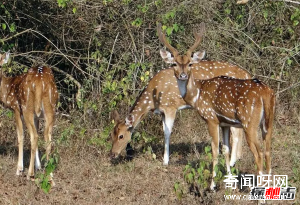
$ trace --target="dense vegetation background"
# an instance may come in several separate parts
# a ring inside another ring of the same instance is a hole
[[[1,51],[9,51],[14,55],[8,73],[14,74],[22,72],[30,66],[37,64],[47,64],[54,68],[61,95],[61,107],[64,111],[74,107],[106,115],[110,109],[124,105],[129,106],[141,90],[147,83],[149,78],[159,70],[165,67],[159,55],[159,50],[162,46],[157,38],[156,27],[158,21],[162,23],[172,44],[182,51],[186,50],[193,42],[192,28],[197,26],[202,21],[206,23],[206,35],[199,49],[207,50],[207,59],[228,61],[238,65],[270,84],[277,91],[279,102],[287,111],[299,106],[299,55],[300,17],[299,4],[280,1],[251,1],[244,5],[237,5],[235,1],[230,0],[206,1],[140,1],[124,0],[120,1],[106,0],[81,0],[77,1],[67,0],[23,0],[2,1],[0,10],[1,34]],[[74,97],[79,87],[83,100],[76,106]]]
[[[246,4],[238,5],[234,0],[155,0],[14,0],[5,0],[0,3],[0,52],[9,51],[13,54],[9,64],[3,68],[6,75],[13,76],[27,71],[30,66],[47,64],[53,69],[60,94],[57,125],[54,135],[57,144],[63,146],[76,145],[74,149],[87,149],[84,145],[104,151],[96,151],[107,154],[110,144],[106,142],[113,124],[108,119],[111,110],[118,109],[124,116],[150,78],[158,71],[166,67],[159,55],[159,50],[162,46],[157,37],[156,24],[161,22],[172,45],[183,53],[195,41],[191,31],[203,21],[206,25],[205,37],[197,50],[206,50],[208,60],[227,61],[240,66],[268,84],[275,90],[277,95],[276,116],[276,125],[280,130],[288,126],[293,126],[299,129],[300,117],[300,8],[300,2],[284,0],[251,0]],[[139,136],[145,143],[158,140],[153,136],[162,135],[161,128],[155,116],[150,115],[154,123],[148,118],[145,122],[148,126],[148,132],[140,131]],[[0,127],[11,135],[15,134],[14,125],[1,119]],[[0,116],[13,121],[11,111],[0,108]],[[182,115],[182,123],[187,122],[190,116]],[[1,153],[9,153],[8,148],[3,146]],[[8,139],[0,142],[4,145]]]

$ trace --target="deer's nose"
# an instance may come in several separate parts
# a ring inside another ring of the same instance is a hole
[[[112,152],[110,154],[110,158],[112,159],[116,158],[116,154]]]
[[[186,73],[181,73],[180,76],[180,80],[187,80],[188,77]]]

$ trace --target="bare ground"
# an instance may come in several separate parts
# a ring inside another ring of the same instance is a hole
[[[145,131],[150,135],[156,135],[159,141],[150,145],[157,158],[153,158],[153,153],[145,151],[148,145],[140,144],[135,145],[135,154],[133,160],[119,160],[113,164],[109,159],[107,149],[103,146],[98,146],[90,140],[99,133],[103,133],[104,125],[99,124],[94,128],[88,123],[77,123],[81,120],[68,119],[59,114],[54,133],[55,146],[60,156],[60,161],[54,175],[56,186],[52,188],[49,194],[45,194],[34,182],[27,181],[25,176],[17,177],[15,173],[17,164],[17,148],[16,133],[12,117],[1,116],[0,129],[0,204],[226,204],[257,204],[253,201],[224,200],[225,191],[223,183],[215,193],[207,192],[204,198],[199,197],[189,192],[189,187],[183,178],[183,169],[188,162],[199,162],[199,155],[203,155],[203,148],[211,143],[203,121],[191,110],[185,110],[178,114],[174,127],[174,131],[171,137],[171,153],[169,166],[162,166],[163,146],[163,134],[159,117],[151,115],[138,127],[137,132]],[[299,125],[276,120],[272,143],[272,168],[273,174],[288,174],[290,185],[300,187],[300,179],[293,181],[291,177],[296,177],[292,169],[299,169],[299,148],[300,144]],[[235,165],[242,173],[255,173],[254,159],[246,143],[244,143],[242,159]],[[268,201],[268,204],[300,204],[299,192],[297,192],[295,201]],[[27,136],[24,158],[25,164],[25,174],[27,173],[29,154],[29,141]],[[177,181],[180,185],[183,192],[182,198],[178,199],[174,191],[174,185]],[[63,134],[74,124],[74,132]],[[248,191],[242,192],[236,191],[232,194],[248,194]],[[84,132],[80,127],[85,127]]]

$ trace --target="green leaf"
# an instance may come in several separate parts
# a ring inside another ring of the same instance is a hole
[[[227,9],[229,8],[225,9],[225,13],[228,14],[232,13],[231,12],[231,9]]]
[[[176,182],[174,186],[175,190],[178,190],[179,186],[179,185],[178,181],[177,184]]]
[[[12,23],[10,26],[10,32],[15,32],[16,31],[16,27],[15,23]]]
[[[179,29],[179,28],[178,24],[173,24],[173,28],[176,33]]]
[[[267,20],[268,16],[268,11],[267,10],[263,10],[263,15],[266,20]]]
[[[210,152],[211,151],[211,147],[210,146],[206,146],[205,148],[205,152],[206,154]]]
[[[166,30],[167,35],[170,36],[172,34],[173,28],[172,27],[168,27]]]
[[[189,173],[187,177],[188,177],[189,182],[192,182],[193,180],[194,175],[191,173]]]
[[[77,12],[77,8],[75,6],[72,10],[74,14]]]
[[[170,12],[171,19],[172,18],[174,18],[176,12],[174,11]]]
[[[294,21],[293,22],[293,26],[296,26],[300,23],[298,22],[300,21],[296,20]]]
[[[6,25],[5,23],[2,23],[2,30],[5,30],[7,26]]]

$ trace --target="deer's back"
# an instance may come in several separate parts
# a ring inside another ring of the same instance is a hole
[[[5,81],[4,89],[6,89],[5,95],[3,101],[5,105],[15,110],[29,109],[27,107],[33,107],[35,102],[39,98],[45,97],[51,98],[54,104],[56,104],[58,99],[58,95],[56,86],[54,80],[53,74],[50,68],[43,66],[45,67],[34,67],[29,69],[27,73],[14,77],[10,78],[6,78]]]
[[[247,118],[252,115],[256,107],[262,109],[263,99],[262,95],[268,95],[273,92],[266,84],[256,79],[245,80],[235,79],[223,76],[217,77],[210,80],[206,80],[198,82],[201,91],[199,100],[199,104],[207,111],[215,110],[213,111],[220,117],[231,119],[245,120]]]

